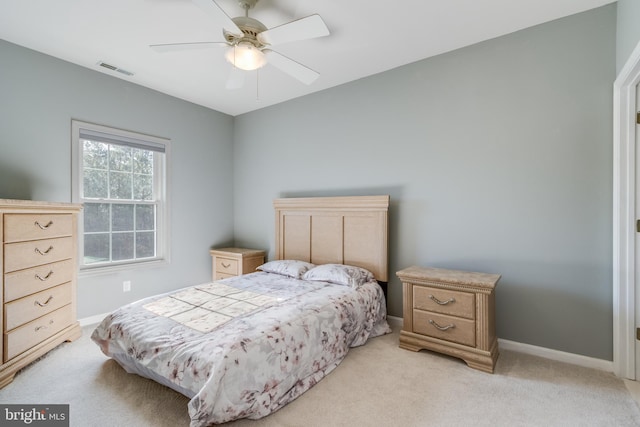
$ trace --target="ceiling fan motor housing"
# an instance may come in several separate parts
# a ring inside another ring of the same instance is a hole
[[[223,34],[230,47],[225,56],[228,61],[238,68],[245,70],[253,70],[260,68],[266,64],[266,58],[262,50],[267,46],[259,40],[257,36],[268,28],[261,23],[253,18],[246,17],[237,17],[232,19],[238,28],[242,31],[242,35],[232,33],[225,30]]]
[[[258,20],[248,17],[237,17],[232,19],[233,21],[244,34],[240,37],[236,34],[230,33],[229,31],[223,30],[224,39],[231,45],[236,45],[242,42],[248,42],[254,45],[257,49],[263,49],[266,45],[260,42],[256,36],[268,28]]]

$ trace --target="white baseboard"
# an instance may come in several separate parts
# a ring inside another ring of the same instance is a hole
[[[613,372],[613,362],[585,356],[546,348],[512,341],[498,338],[499,349],[508,350],[545,358],[584,367],[596,369],[608,372]],[[395,316],[387,316],[388,323],[395,329],[402,327],[403,319]]]
[[[498,338],[499,349],[509,350],[541,357],[553,360],[572,364],[584,367],[596,369],[609,372],[613,372],[613,362],[571,353],[541,347],[512,341]]]
[[[401,318],[393,316],[388,315],[387,317],[387,321],[392,328],[397,329],[395,328],[401,329],[403,324],[403,318]]]
[[[103,313],[105,314],[101,314],[88,317],[84,318],[78,320],[81,327],[97,324],[101,322],[109,313]]]

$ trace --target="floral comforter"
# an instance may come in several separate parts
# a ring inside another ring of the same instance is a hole
[[[270,273],[259,272],[177,291],[173,293],[145,299],[123,307],[107,316],[91,335],[106,355],[113,358],[129,372],[150,378],[168,386],[190,398],[189,409],[192,427],[221,423],[241,418],[261,418],[280,408],[310,388],[339,365],[351,347],[362,345],[369,338],[389,332],[383,291],[376,282],[368,282],[356,288],[323,282],[301,280]]]

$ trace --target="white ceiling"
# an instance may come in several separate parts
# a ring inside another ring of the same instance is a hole
[[[234,116],[385,71],[435,55],[610,3],[615,0],[407,0],[402,2],[374,0],[261,0],[248,14],[270,28],[317,12],[323,19],[332,34],[326,37],[280,45],[275,50],[319,72],[321,76],[309,87],[268,64],[258,72],[250,71],[241,90],[226,90],[225,85],[232,66],[224,60],[222,49],[194,50],[159,54],[148,47],[152,44],[221,40],[221,24],[189,0],[0,0],[0,38],[13,43]],[[215,0],[230,17],[244,15],[236,0]],[[133,73],[129,76],[97,66],[100,60]]]

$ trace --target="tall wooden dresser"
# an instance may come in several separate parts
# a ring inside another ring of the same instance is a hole
[[[0,329],[2,333],[0,344],[0,388],[10,383],[19,370],[63,342],[77,339],[82,333],[76,317],[77,255],[77,222],[81,205],[71,204],[0,199],[0,269],[2,273],[0,299]]]

